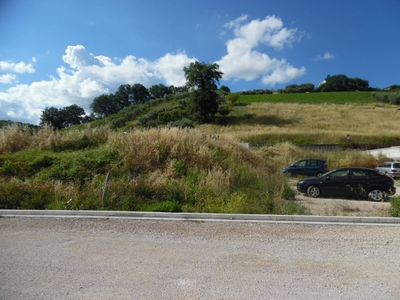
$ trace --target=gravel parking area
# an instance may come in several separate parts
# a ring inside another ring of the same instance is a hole
[[[396,226],[356,226],[213,222],[129,220],[112,219],[43,218],[0,218],[0,299],[280,299],[400,299],[400,228]]]

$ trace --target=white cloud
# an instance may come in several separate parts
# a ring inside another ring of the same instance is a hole
[[[325,52],[325,54],[321,56],[322,55],[319,55],[313,59],[316,61],[331,59],[333,59],[335,56],[329,52]]]
[[[282,83],[287,82],[295,78],[303,76],[306,72],[305,66],[299,69],[298,69],[284,62],[280,65],[280,67],[273,70],[271,74],[268,75],[263,77],[262,80],[263,83],[269,85],[273,85],[277,83]]]
[[[34,67],[33,67],[32,63],[27,64],[23,62],[15,63],[11,61],[0,61],[0,71],[7,71],[17,73],[34,73],[35,71]],[[34,58],[32,59],[33,63],[36,62],[36,59]]]
[[[167,54],[160,58],[153,64],[153,68],[160,78],[165,78],[166,83],[169,87],[169,85],[173,85],[177,87],[185,85],[186,81],[182,70],[186,66],[193,62],[197,60],[193,58],[191,59],[183,52],[175,54]]]
[[[63,107],[76,104],[84,108],[86,112],[90,112],[89,106],[95,97],[105,93],[114,93],[121,84],[129,84],[140,83],[147,87],[163,82],[168,85],[182,86],[185,82],[183,68],[196,59],[191,59],[183,52],[172,54],[167,54],[153,62],[130,55],[120,59],[116,58],[112,59],[106,56],[88,53],[83,45],[67,46],[65,54],[62,58],[65,64],[56,69],[57,75],[46,80],[29,84],[18,84],[0,93],[0,119],[11,119],[34,124],[38,124],[40,116],[45,107]],[[27,65],[23,63],[1,62],[1,70],[22,71],[25,67],[26,73],[33,69],[31,64]],[[0,75],[0,83],[15,83],[16,77],[12,74]]]
[[[303,33],[299,32],[297,28],[291,29],[285,28],[282,21],[274,16],[268,16],[263,20],[253,20],[247,23],[248,15],[243,15],[236,19],[225,24],[225,28],[232,29],[235,37],[227,42],[227,54],[220,59],[217,63],[224,74],[222,79],[227,80],[231,79],[251,81],[261,77],[261,82],[268,85],[274,85],[278,83],[284,83],[301,76],[305,74],[306,70],[303,66],[299,69],[287,63],[285,59],[270,58],[268,54],[259,52],[256,48],[261,45],[265,45],[273,48],[278,51],[288,47],[292,47],[295,41],[301,40]]]
[[[0,83],[4,83],[9,84],[14,83],[16,80],[16,75],[12,74],[11,74],[7,73],[9,74],[0,75]]]

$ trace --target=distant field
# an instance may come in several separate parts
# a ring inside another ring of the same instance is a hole
[[[322,104],[326,103],[333,104],[365,104],[376,103],[376,100],[372,97],[371,92],[331,92],[327,93],[307,93],[285,94],[274,94],[252,95],[241,95],[236,104],[247,104],[257,102],[284,103],[293,103],[316,104]]]

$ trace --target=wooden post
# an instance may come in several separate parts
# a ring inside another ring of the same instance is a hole
[[[104,208],[107,195],[108,188],[108,184],[111,178],[111,173],[108,173],[106,177],[106,178],[103,191],[102,204],[103,208]]]

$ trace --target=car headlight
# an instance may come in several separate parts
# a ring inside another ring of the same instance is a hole
[[[300,180],[298,183],[298,185],[301,185],[305,182],[301,180]]]

